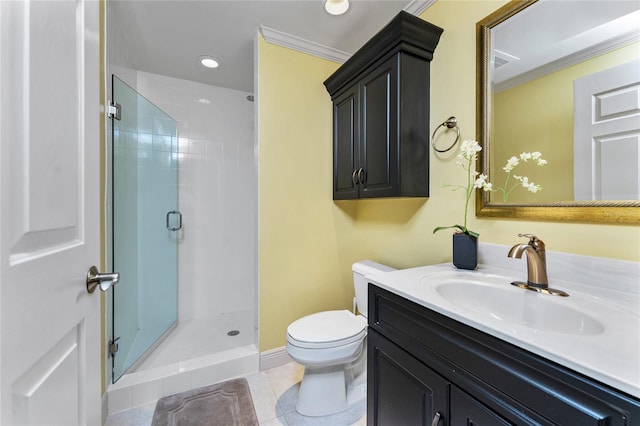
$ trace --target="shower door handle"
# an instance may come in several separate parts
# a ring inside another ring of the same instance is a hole
[[[98,286],[101,291],[107,291],[111,286],[116,284],[119,281],[120,275],[119,273],[100,273],[96,266],[91,266],[87,274],[86,281],[86,286],[88,293],[93,293]]]
[[[170,231],[177,231],[181,229],[182,227],[182,215],[180,211],[172,210],[173,211],[169,211],[166,215],[166,228]],[[178,227],[170,226],[170,216],[172,215],[177,215],[178,217]]]

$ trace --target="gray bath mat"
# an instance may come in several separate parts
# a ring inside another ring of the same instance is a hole
[[[253,426],[258,424],[256,415],[248,384],[245,378],[241,378],[165,397],[157,401],[151,426]]]

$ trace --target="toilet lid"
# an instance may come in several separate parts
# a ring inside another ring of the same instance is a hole
[[[332,342],[339,342],[339,344],[346,344],[361,338],[366,334],[366,329],[367,323],[365,318],[361,316],[357,316],[347,310],[329,311],[316,313],[299,319],[290,324],[287,330],[289,340],[293,339],[299,346],[309,346],[304,344],[306,343],[314,346],[319,344],[323,345]]]

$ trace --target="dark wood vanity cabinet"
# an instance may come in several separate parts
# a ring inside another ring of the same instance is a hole
[[[368,419],[373,420],[371,410],[374,406],[375,421],[368,421],[369,424],[394,425],[431,424],[431,420],[439,413],[446,419],[448,412],[448,393],[449,383],[442,377],[400,348],[374,331],[369,334],[368,341],[369,348],[368,359],[369,365],[375,366],[375,386],[368,389],[375,389],[375,393],[369,393],[368,410]]]
[[[369,284],[368,380],[367,423],[371,425],[566,425],[640,425],[640,400],[499,339],[435,312],[374,285]]]
[[[442,30],[406,12],[401,12],[323,83],[331,96],[333,107],[333,154],[334,158],[333,199],[348,199],[382,197],[427,197],[429,192],[429,65]]]

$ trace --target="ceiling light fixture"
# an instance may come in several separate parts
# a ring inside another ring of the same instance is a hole
[[[325,9],[329,14],[336,15],[340,15],[344,13],[348,10],[349,6],[349,0],[325,0]]]
[[[214,69],[214,68],[218,68],[220,65],[220,61],[211,56],[202,56],[199,58],[200,62],[204,67]]]

